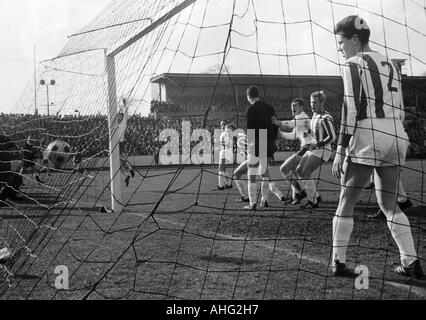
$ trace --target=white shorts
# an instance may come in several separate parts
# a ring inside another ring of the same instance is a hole
[[[247,175],[250,176],[265,176],[266,173],[269,168],[269,162],[270,158],[261,157],[263,158],[253,156],[249,154],[247,160]]]
[[[319,158],[323,161],[326,162],[328,162],[333,152],[332,153],[331,147],[327,147],[326,145],[326,147],[318,149],[311,151],[309,151],[311,156],[312,155],[315,156]]]
[[[219,153],[219,164],[232,164],[233,162],[233,151],[231,150],[227,150],[221,149]]]
[[[409,144],[408,140],[408,136],[403,127],[402,121],[388,118],[383,119],[365,119],[358,122],[354,135],[351,139],[347,151],[347,155],[353,163],[368,165],[373,167],[390,166],[399,166],[405,164],[407,149]]]

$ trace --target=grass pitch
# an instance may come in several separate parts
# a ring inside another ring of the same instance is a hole
[[[425,281],[413,281],[394,274],[393,269],[399,262],[398,250],[384,221],[371,221],[365,216],[376,211],[377,207],[374,191],[365,190],[356,208],[354,230],[348,251],[349,266],[368,268],[368,289],[357,289],[354,279],[331,278],[328,267],[331,251],[331,232],[333,215],[337,206],[339,187],[331,174],[331,163],[321,167],[319,188],[323,201],[317,210],[301,210],[299,206],[285,205],[270,195],[270,208],[250,212],[242,210],[242,204],[234,201],[238,196],[236,188],[225,191],[211,191],[217,185],[217,169],[211,167],[195,168],[140,169],[128,188],[124,190],[125,211],[121,213],[100,213],[99,207],[109,205],[108,172],[90,172],[88,179],[61,177],[56,172],[47,183],[52,189],[28,183],[22,191],[29,196],[26,201],[0,208],[0,230],[4,239],[13,239],[13,246],[22,250],[11,266],[2,270],[3,276],[1,285],[3,298],[18,299],[265,299],[426,299],[426,285]],[[407,210],[419,256],[426,257],[425,175],[422,161],[409,161],[402,175],[404,185],[415,206]],[[56,266],[66,266],[69,272],[69,290],[58,290],[55,286],[58,275]],[[285,194],[289,192],[289,183],[278,181],[278,185]],[[279,179],[278,166],[273,166],[271,176]]]

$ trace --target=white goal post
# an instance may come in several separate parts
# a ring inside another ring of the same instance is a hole
[[[108,101],[109,113],[108,118],[110,138],[109,136],[110,162],[111,194],[111,208],[113,212],[121,213],[124,207],[122,200],[122,180],[120,172],[120,160],[119,139],[120,139],[118,130],[115,127],[116,123],[115,121],[117,114],[117,87],[116,78],[115,57],[123,51],[168,20],[192,4],[196,2],[196,0],[186,0],[152,23],[146,28],[127,41],[109,54],[105,51],[105,60],[108,83]]]

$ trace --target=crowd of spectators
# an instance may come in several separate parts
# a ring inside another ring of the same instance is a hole
[[[51,142],[57,139],[65,140],[70,144],[74,152],[80,152],[84,158],[107,152],[109,148],[109,140],[108,119],[105,115],[83,116],[41,116],[26,114],[0,114],[0,133],[7,135],[21,147],[30,135],[33,144],[42,150]],[[165,129],[173,129],[180,134],[182,130],[182,120],[190,121],[191,130],[200,129],[207,129],[210,133],[213,141],[214,130],[220,128],[220,122],[224,117],[230,122],[236,124],[238,128],[244,129],[245,122],[243,117],[231,117],[225,113],[223,117],[208,117],[210,115],[193,117],[176,117],[165,114],[154,116],[144,117],[137,115],[129,116],[128,125],[125,136],[127,142],[126,151],[129,156],[156,155],[161,147],[165,142],[159,141],[159,135]],[[404,122],[410,141],[409,157],[426,157],[426,119],[418,118]],[[280,139],[277,141],[278,151],[296,151],[299,146],[299,142]],[[335,113],[336,130],[341,113]],[[192,145],[197,144],[193,141]]]

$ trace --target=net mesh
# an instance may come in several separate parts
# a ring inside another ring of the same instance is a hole
[[[312,91],[323,90],[328,97],[327,106],[338,132],[344,92],[340,76],[344,61],[339,53],[334,28],[337,21],[351,14],[358,14],[367,20],[372,30],[371,45],[390,59],[404,59],[402,84],[406,111],[406,128],[410,139],[409,160],[402,168],[401,180],[414,206],[406,210],[419,258],[423,262],[425,243],[424,237],[426,109],[425,65],[426,2],[421,0],[268,1],[248,0],[218,1],[124,0],[112,2],[87,26],[70,36],[69,42],[56,58],[41,63],[38,73],[37,101],[38,113],[34,116],[34,89],[29,84],[17,104],[18,115],[0,115],[4,134],[20,150],[29,137],[40,155],[53,140],[60,139],[69,142],[74,156],[68,165],[54,171],[37,156],[33,165],[20,172],[13,148],[4,152],[5,172],[17,171],[24,184],[13,189],[22,199],[1,199],[0,218],[0,249],[5,248],[12,257],[0,265],[0,297],[7,299],[228,299],[425,299],[425,283],[398,277],[392,270],[399,261],[399,251],[384,221],[366,218],[378,209],[374,188],[363,191],[355,210],[355,227],[348,250],[349,264],[369,268],[369,290],[359,289],[353,279],[331,277],[329,270],[332,251],[331,228],[339,197],[340,185],[331,174],[331,163],[325,163],[312,176],[323,200],[319,207],[308,210],[270,198],[270,207],[252,211],[243,211],[236,188],[212,191],[219,184],[217,163],[195,164],[180,158],[179,164],[161,165],[160,149],[166,142],[159,139],[164,129],[175,130],[179,136],[178,151],[182,154],[199,154],[200,143],[211,142],[216,160],[219,135],[214,133],[223,118],[243,129],[246,124],[246,88],[253,84],[259,87],[263,98],[274,106],[280,120],[291,120],[291,99],[298,97],[308,99]],[[126,158],[136,172],[126,188],[123,178],[122,212],[111,212],[110,137],[109,122],[108,71],[115,74],[117,99],[126,97],[129,108],[128,126],[124,135]],[[298,142],[279,140],[275,163],[271,168],[271,178],[286,197],[291,195],[290,185],[279,172],[279,165],[300,147]],[[115,70],[106,68],[106,56],[115,56]],[[230,164],[227,171],[235,170],[238,164]],[[208,134],[198,132],[194,129],[207,129]]]

